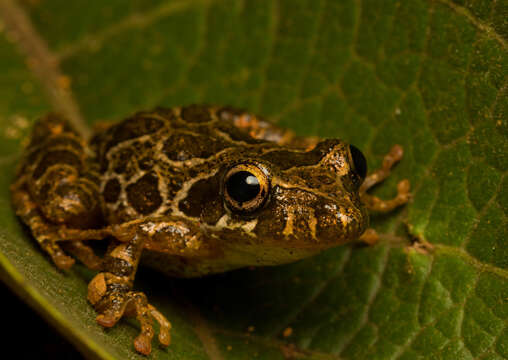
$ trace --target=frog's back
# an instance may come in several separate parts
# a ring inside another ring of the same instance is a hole
[[[239,151],[239,145],[262,146],[268,142],[255,139],[234,126],[228,118],[221,117],[221,109],[207,106],[193,106],[182,108],[158,109],[148,112],[141,112],[100,132],[92,139],[91,146],[96,153],[102,179],[101,188],[105,205],[106,218],[109,223],[119,223],[148,216],[168,214],[176,215],[180,213],[176,198],[181,197],[190,186],[201,179],[207,179],[214,175],[220,166],[226,162],[231,153]]]

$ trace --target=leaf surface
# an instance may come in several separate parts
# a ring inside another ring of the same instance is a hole
[[[388,180],[374,192],[381,197],[393,197],[397,182],[406,177],[411,181],[414,197],[408,205],[392,214],[372,217],[372,226],[385,235],[382,243],[373,247],[344,246],[291,265],[235,272],[198,280],[173,280],[143,269],[135,283],[173,323],[173,344],[166,350],[154,346],[153,359],[452,359],[508,359],[508,176],[508,8],[505,1],[429,0],[396,1],[348,0],[215,1],[211,0],[135,1],[3,1],[0,7],[0,61],[3,71],[0,77],[0,276],[90,358],[140,359],[131,346],[138,329],[135,321],[124,321],[107,332],[94,323],[95,312],[86,302],[87,281],[94,275],[79,265],[64,273],[55,269],[12,213],[8,191],[25,137],[36,117],[57,108],[83,128],[102,121],[115,121],[141,109],[197,103],[227,104],[252,110],[300,133],[341,138],[364,150],[371,169],[379,166],[384,155],[395,142],[404,146],[405,156]]]

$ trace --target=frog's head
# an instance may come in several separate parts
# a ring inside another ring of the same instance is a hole
[[[251,252],[256,252],[258,257],[257,262],[265,264],[287,262],[308,256],[327,248],[357,239],[365,229],[368,219],[365,209],[361,204],[358,191],[366,173],[366,160],[358,149],[339,140],[323,140],[310,151],[292,150],[277,148],[266,151],[261,155],[245,154],[234,162],[223,172],[221,192],[228,219],[220,224],[230,228],[231,224],[237,228],[241,228],[250,236],[245,236],[253,247]]]

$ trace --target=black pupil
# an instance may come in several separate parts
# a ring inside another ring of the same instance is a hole
[[[228,193],[231,198],[240,204],[254,199],[258,195],[260,191],[260,185],[258,179],[251,173],[247,171],[239,171],[230,176],[226,183],[226,188]]]
[[[367,163],[365,158],[361,151],[359,149],[352,145],[350,145],[350,150],[352,157],[355,169],[355,171],[363,180],[366,176],[367,172]]]

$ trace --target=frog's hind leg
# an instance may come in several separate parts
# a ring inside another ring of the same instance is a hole
[[[57,115],[51,114],[39,120],[34,126],[29,144],[24,153],[15,182],[11,187],[13,204],[17,214],[30,229],[43,250],[47,252],[58,267],[63,269],[71,267],[75,260],[65,254],[58,242],[60,241],[58,230],[68,227],[84,230],[88,228],[98,227],[99,223],[101,208],[97,176],[89,166],[89,151],[80,136],[73,130],[65,119]],[[98,261],[89,247],[84,244],[69,244],[64,247],[88,266],[97,267]]]
[[[275,142],[282,146],[294,147],[306,150],[312,149],[321,140],[317,137],[301,137],[296,135],[292,130],[283,128],[271,123],[256,115],[246,112],[242,110],[230,107],[224,107],[216,110],[216,113],[220,120],[232,121],[233,125],[243,131],[245,131],[253,138],[260,140],[265,140]]]
[[[406,179],[400,181],[397,186],[397,194],[395,198],[387,200],[383,200],[373,195],[368,194],[367,191],[375,185],[385,180],[390,174],[391,168],[403,157],[403,148],[399,145],[394,145],[388,154],[384,156],[382,167],[367,176],[361,186],[359,191],[361,199],[368,209],[377,212],[388,212],[406,203],[410,198],[410,182]]]
[[[77,238],[74,239],[70,237],[62,238],[62,230],[53,224],[50,224],[41,214],[36,203],[31,200],[29,194],[25,191],[21,189],[15,189],[13,185],[13,203],[16,210],[16,213],[31,230],[32,234],[43,250],[50,256],[57,267],[61,269],[69,269],[74,263],[74,259],[65,253],[69,253],[79,260],[90,269],[97,270],[101,269],[102,260],[98,257],[88,245],[84,244],[81,240],[86,240],[96,238],[97,236],[90,237],[87,230],[75,230],[82,234],[78,238],[75,233],[71,236]],[[59,242],[62,240],[68,240],[64,242]]]
[[[13,204],[17,214],[22,220],[31,230],[32,234],[44,251],[50,256],[57,267],[63,269],[70,268],[74,263],[74,259],[66,255],[58,244],[54,240],[55,230],[53,226],[47,223],[38,210],[36,203],[32,201],[29,195],[25,190],[18,189],[14,186],[11,188]]]

